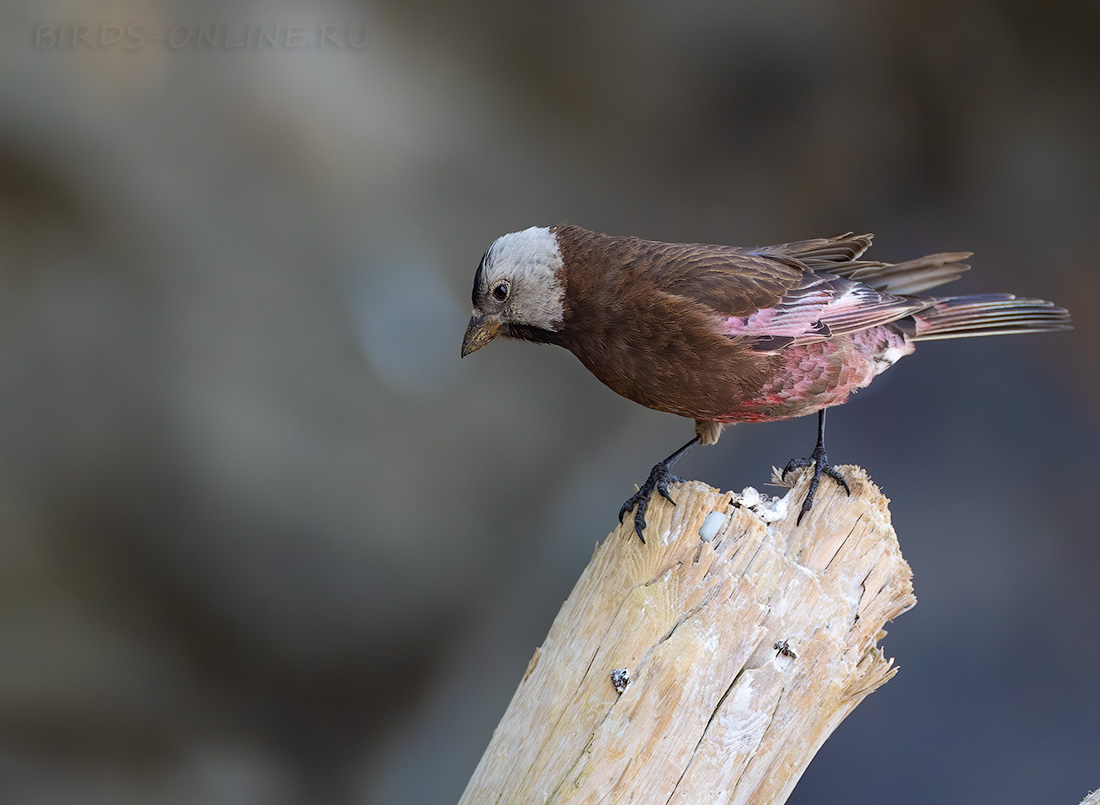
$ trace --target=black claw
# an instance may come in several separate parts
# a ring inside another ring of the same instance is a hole
[[[831,478],[843,488],[849,497],[851,494],[851,490],[845,478],[835,467],[825,464],[823,467],[824,474]]]
[[[618,515],[618,521],[621,525],[625,516],[633,507],[636,503],[633,496],[623,504]]]
[[[795,524],[800,525],[803,518],[811,509],[815,494],[818,488],[822,474],[827,476],[839,484],[850,497],[851,493],[849,485],[841,473],[828,463],[824,442],[825,408],[819,412],[819,428],[817,444],[809,458],[795,459],[790,460],[783,471],[782,476],[784,480],[789,473],[797,468],[813,467],[813,471],[806,497]]]
[[[648,498],[639,502],[638,507],[635,513],[634,522],[635,532],[643,544],[645,544],[645,539],[643,533],[647,524],[644,518],[644,514],[648,507]]]
[[[800,459],[791,459],[785,466],[782,472],[782,479],[786,481],[786,476],[796,469],[811,466],[813,463],[811,459],[807,458]]]
[[[620,524],[629,511],[635,508],[634,521],[635,531],[644,544],[643,532],[647,524],[645,516],[654,490],[675,506],[675,501],[669,493],[669,484],[683,482],[678,476],[672,475],[666,463],[662,462],[653,467],[647,479],[633,496],[629,498],[620,509],[619,518]]]
[[[663,479],[657,483],[657,490],[660,494],[663,497],[675,507],[676,503],[669,493],[668,487],[668,481],[676,482],[676,483],[681,482],[682,479],[671,475],[667,475],[667,480]]]
[[[810,481],[806,497],[795,524],[800,525],[803,518],[811,509],[815,495],[820,483],[821,476],[824,475],[832,479],[850,495],[851,491],[847,481],[839,471],[829,464],[825,450],[820,447],[815,449],[809,458],[789,462],[783,473],[784,477],[794,468],[813,467],[813,474]]]
[[[667,458],[652,467],[646,482],[622,506],[619,513],[619,522],[622,523],[625,516],[631,509],[635,509],[634,520],[635,531],[640,540],[645,543],[643,532],[646,526],[645,515],[653,492],[656,491],[675,507],[676,503],[669,493],[668,487],[670,483],[681,483],[682,479],[672,474],[670,468],[700,441],[698,435]]]

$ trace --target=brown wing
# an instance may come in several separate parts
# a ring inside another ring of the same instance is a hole
[[[872,234],[855,235],[849,232],[835,236],[794,242],[767,247],[761,251],[777,256],[793,258],[802,264],[812,269],[821,269],[835,273],[836,264],[850,263],[859,259],[870,246],[873,238]]]
[[[640,243],[635,263],[661,291],[698,303],[719,316],[716,325],[720,332],[757,351],[774,351],[789,346],[815,342],[893,322],[927,306],[927,302],[899,297],[823,270],[835,266],[843,271],[870,241],[848,236],[755,249],[693,244]],[[811,262],[822,267],[816,271],[808,266]]]
[[[752,250],[726,246],[697,244],[671,244],[649,241],[637,241],[630,264],[632,268],[644,272],[648,280],[662,291],[699,303],[717,314],[728,316],[744,316],[776,304],[790,291],[802,283],[806,269]]]
[[[692,302],[712,314],[717,331],[758,351],[773,351],[794,344],[811,343],[893,322],[929,305],[929,301],[903,297],[887,292],[897,285],[944,281],[966,268],[955,261],[963,255],[938,255],[894,266],[857,260],[870,244],[870,235],[842,235],[835,237],[753,248],[700,244],[674,244],[631,238],[608,237],[569,226],[566,239],[592,266],[620,265],[626,274],[642,275],[648,288]]]

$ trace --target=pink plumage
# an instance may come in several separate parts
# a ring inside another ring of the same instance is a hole
[[[798,520],[808,512],[822,473],[848,488],[842,476],[828,464],[824,446],[824,411],[845,401],[924,340],[1063,330],[1070,326],[1069,312],[1049,302],[1003,294],[933,298],[922,294],[961,276],[970,253],[942,253],[894,264],[862,259],[872,236],[850,234],[759,248],[659,242],[600,234],[570,225],[533,229],[500,238],[486,254],[475,278],[473,316],[463,343],[463,355],[476,350],[497,335],[560,345],[573,352],[596,377],[620,395],[651,408],[695,419],[697,437],[653,468],[645,484],[623,507],[620,518],[633,507],[637,535],[642,536],[649,497],[654,490],[669,498],[670,466],[695,444],[716,442],[724,425],[819,414],[818,443],[810,457],[787,465],[813,467],[812,481]]]

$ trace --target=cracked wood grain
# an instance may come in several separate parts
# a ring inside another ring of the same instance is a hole
[[[823,741],[863,699],[897,672],[878,646],[886,622],[915,605],[909,568],[901,554],[884,497],[859,467],[844,467],[853,494],[848,498],[835,484],[823,484],[810,514],[798,528],[795,521],[808,479],[804,472],[790,491],[786,516],[769,524],[753,511],[733,505],[733,496],[693,481],[674,487],[675,508],[660,498],[651,504],[645,545],[634,536],[630,518],[600,545],[534,656],[460,803],[783,803]],[[700,527],[713,511],[727,515],[713,540],[701,540]],[[609,678],[612,669],[628,669],[630,683],[620,695]],[[772,646],[785,639],[796,656],[783,655]]]

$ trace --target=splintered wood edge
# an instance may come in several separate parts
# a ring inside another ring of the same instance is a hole
[[[878,646],[886,622],[915,605],[911,577],[890,522],[887,500],[859,467],[841,467],[852,490],[850,497],[828,478],[821,483],[813,509],[796,529],[795,521],[808,484],[808,471],[790,475],[793,485],[782,500],[720,491],[695,481],[673,486],[674,507],[657,497],[650,505],[645,545],[634,535],[631,517],[600,545],[534,656],[463,797],[463,802],[562,802],[603,797],[668,802],[719,801],[782,803],[823,741],[863,698],[898,672]],[[787,640],[789,655],[775,648]]]

